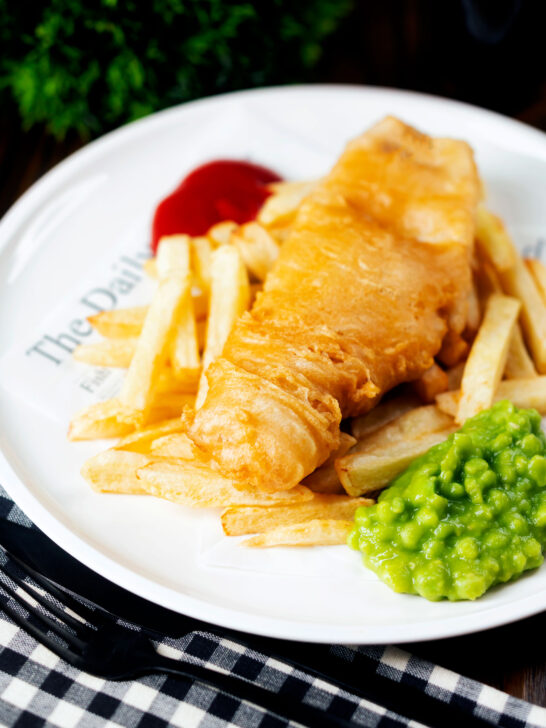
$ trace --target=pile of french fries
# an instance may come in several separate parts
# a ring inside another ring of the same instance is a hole
[[[533,407],[546,415],[546,268],[537,260],[522,260],[500,220],[482,207],[478,209],[473,257],[473,284],[468,303],[467,325],[462,335],[449,330],[432,367],[417,381],[397,389],[369,413],[348,422],[338,448],[325,463],[292,490],[269,494],[241,490],[223,476],[185,434],[192,410],[200,407],[207,395],[206,367],[218,356],[235,321],[252,303],[290,230],[302,201],[316,182],[287,182],[271,184],[271,193],[254,222],[239,225],[228,220],[213,226],[204,237],[172,236],[161,239],[156,258],[147,261],[146,272],[158,281],[150,306],[101,312],[88,319],[104,339],[78,348],[73,354],[78,361],[97,366],[126,368],[127,373],[118,398],[94,404],[74,417],[69,428],[69,439],[121,438],[113,447],[87,460],[81,473],[100,492],[155,495],[190,507],[222,508],[221,523],[226,536],[252,536],[242,542],[252,547],[325,545],[345,543],[357,507],[374,504],[376,495],[415,459],[456,430],[467,419],[501,399],[510,399],[517,407]]]

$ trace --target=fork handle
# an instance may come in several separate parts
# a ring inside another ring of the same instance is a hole
[[[302,702],[301,696],[288,693],[276,693],[250,682],[243,678],[232,674],[225,674],[202,666],[189,663],[181,663],[174,659],[168,658],[158,654],[154,661],[149,664],[148,669],[143,668],[143,673],[155,672],[164,673],[197,681],[228,694],[239,701],[243,700],[254,704],[281,719],[296,722],[310,728],[354,728],[355,724],[350,721],[327,712],[323,709]]]

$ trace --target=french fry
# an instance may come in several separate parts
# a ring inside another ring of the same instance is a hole
[[[122,437],[134,431],[136,426],[129,421],[125,421],[121,416],[123,405],[117,398],[95,403],[76,414],[71,421],[68,430],[68,439],[72,441],[118,437]]]
[[[136,347],[138,339],[126,338],[128,339],[102,339],[102,341],[95,341],[91,344],[81,344],[75,348],[72,354],[75,360],[83,363],[98,367],[113,367],[119,369],[127,369],[131,363]]]
[[[329,457],[325,462],[302,481],[302,484],[309,488],[315,493],[332,494],[338,494],[344,492],[335,469],[335,460],[343,456],[356,444],[357,440],[353,437],[345,432],[341,432],[339,446]]]
[[[146,316],[138,343],[120,393],[119,398],[128,413],[129,420],[139,426],[149,423],[149,414],[161,372],[164,367],[176,336],[178,324],[187,308],[190,288],[189,263],[189,248],[186,236],[174,236],[161,239],[158,249],[157,260],[159,283]]]
[[[210,289],[211,277],[210,271],[212,251],[212,247],[211,242],[207,236],[199,236],[191,238],[191,264],[196,276],[202,290],[208,293]]]
[[[269,232],[261,225],[255,222],[250,222],[243,225],[234,232],[231,237],[231,242],[239,251],[245,265],[252,275],[259,280],[263,281],[277,259],[279,252],[279,247]]]
[[[154,398],[154,404],[163,395],[177,394],[196,395],[198,382],[196,378],[190,378],[186,376],[178,377],[170,367],[165,367],[161,372],[158,378]]]
[[[267,185],[268,189],[273,195],[278,194],[299,194],[303,191],[311,189],[318,184],[319,180],[293,180],[289,181],[283,180],[284,181],[272,182]]]
[[[177,274],[188,281],[185,297],[180,309],[170,357],[171,366],[175,376],[188,382],[197,384],[200,372],[200,360],[196,324],[191,293],[191,287],[189,283],[191,279],[190,258],[190,238],[186,236],[177,236],[177,242],[178,248],[176,252],[182,264],[176,261],[173,265],[178,265]],[[172,265],[167,267],[166,278],[170,273]]]
[[[202,363],[202,371],[196,403],[196,409],[200,407],[204,401],[208,386],[206,378],[206,369],[213,360],[221,354],[223,347],[235,320],[249,307],[250,292],[247,272],[240,255],[237,249],[231,246],[222,246],[215,250],[212,256],[210,310],[206,334],[206,340]]]
[[[80,362],[96,366],[107,367],[128,368],[134,354],[137,342],[137,338],[124,338],[120,339],[106,339],[88,344],[80,344],[73,352],[74,359]]]
[[[87,320],[103,337],[116,339],[125,338],[136,338],[140,335],[149,306],[136,307],[101,311],[91,316]],[[208,313],[208,296],[200,290],[192,289],[192,299],[195,316],[198,323],[205,319]]]
[[[251,537],[243,542],[244,546],[256,548],[266,548],[278,546],[306,547],[315,546],[344,545],[354,525],[353,521],[343,520],[325,520],[317,519],[305,523],[282,526],[266,533]]]
[[[460,389],[449,391],[439,394],[436,398],[436,404],[439,409],[449,415],[455,417],[457,410],[460,397]]]
[[[494,396],[494,402],[502,400],[510,400],[517,408],[535,408],[541,415],[546,415],[546,376],[538,376],[528,379],[514,379],[501,381]],[[450,415],[455,416],[460,398],[460,390],[441,393],[436,400],[438,408]]]
[[[385,402],[380,403],[368,413],[359,417],[354,418],[351,422],[351,433],[358,441],[384,425],[421,404],[419,398],[414,394],[404,394]]]
[[[123,338],[121,339],[108,339],[78,346],[73,353],[74,358],[81,362],[96,366],[123,368],[128,368],[136,348],[137,338]],[[197,321],[196,326],[197,343],[199,351],[203,350],[206,328],[206,321]],[[197,381],[186,381],[185,391],[197,392]],[[169,369],[164,374],[170,374]],[[182,388],[178,382],[178,389]],[[161,380],[158,386],[161,388]],[[177,389],[176,385],[171,389]],[[185,379],[188,380],[187,373]]]
[[[133,408],[127,408],[118,398],[112,399],[95,403],[75,415],[69,426],[68,439],[72,441],[124,437],[138,429]],[[151,424],[167,419],[180,416],[186,406],[191,406],[194,402],[194,395],[171,393],[166,394],[158,394],[154,403],[149,412],[148,420]]]
[[[536,369],[525,345],[519,324],[516,322],[510,342],[506,362],[504,373],[504,377],[508,379],[524,379],[538,376]],[[451,389],[456,387],[449,387]]]
[[[209,311],[209,296],[208,292],[194,287],[192,290],[192,300],[195,318],[198,324],[207,318]]]
[[[196,455],[196,446],[184,431],[180,431],[173,433],[166,433],[153,441],[150,450],[154,455],[160,457],[179,458],[188,460]]]
[[[501,220],[481,205],[477,208],[476,219],[476,238],[478,250],[491,262],[496,270],[500,272],[510,271],[516,263],[517,256],[512,243]]]
[[[213,225],[207,232],[207,237],[215,247],[229,244],[232,233],[238,228],[238,224],[233,221],[226,220]]]
[[[143,453],[149,453],[153,443],[165,436],[172,434],[181,432],[186,429],[187,423],[184,417],[177,417],[171,419],[160,421],[128,435],[120,439],[114,449],[138,452]]]
[[[269,507],[235,507],[227,509],[221,516],[221,521],[224,533],[229,536],[237,536],[258,533],[264,533],[285,525],[302,523],[317,519],[324,520],[352,520],[357,507],[373,505],[373,500],[361,498],[352,498],[346,495],[333,495],[315,494],[311,500],[292,505]]]
[[[89,322],[103,337],[116,339],[125,338],[136,338],[140,335],[145,318],[148,310],[148,306],[140,306],[131,308],[108,310],[102,311],[87,318]]]
[[[461,394],[456,416],[457,424],[462,424],[470,417],[491,406],[498,385],[504,370],[511,338],[521,305],[517,299],[493,293],[488,300],[483,320],[471,350],[465,367],[461,384]]]
[[[457,333],[454,330],[450,329],[446,334],[443,340],[441,348],[436,357],[441,363],[448,367],[452,367],[459,363],[466,355],[469,349],[468,343]]]
[[[155,258],[150,258],[145,261],[143,265],[143,269],[148,276],[154,279],[158,278],[156,260]]]
[[[106,339],[106,340],[87,345],[82,345],[74,350],[73,355],[76,360],[92,365],[104,367],[128,368],[136,347],[136,340],[128,339]],[[188,372],[176,375],[170,367],[166,367],[161,373],[158,380],[156,392],[174,392],[190,394],[197,394],[198,376],[188,376]],[[197,329],[200,349],[205,329],[203,322],[199,322]]]
[[[408,411],[374,431],[359,439],[350,452],[352,454],[359,452],[375,452],[387,448],[391,448],[397,444],[417,439],[432,433],[456,427],[453,418],[443,412],[435,405],[425,405]]]
[[[119,368],[128,368],[136,348],[137,339],[106,339],[101,341],[90,344],[81,345],[74,350],[73,355],[77,361],[95,366]],[[177,375],[170,368],[165,368],[162,372],[158,381],[157,391],[174,391],[190,393],[197,393],[198,376],[189,377],[187,371]],[[204,338],[204,326],[201,321],[197,329],[199,339]]]
[[[436,395],[449,389],[449,379],[447,373],[435,363],[429,369],[425,371],[423,375],[412,383],[413,388],[421,400],[426,403],[431,403],[435,401]]]
[[[424,454],[433,446],[443,441],[453,432],[453,428],[447,428],[414,440],[397,442],[389,448],[385,448],[370,452],[364,452],[346,455],[336,461],[336,470],[346,492],[352,496],[358,496],[376,491],[385,487],[398,475],[410,465],[412,461]]]
[[[293,220],[301,203],[311,192],[316,187],[317,181],[305,182],[289,183],[279,188],[264,202],[257,216],[257,221],[266,226],[284,226]]]
[[[106,492],[125,494],[146,495],[147,491],[135,476],[138,468],[146,465],[149,461],[149,457],[143,453],[132,451],[126,451],[115,449],[111,449],[100,453],[89,459],[83,465],[81,473],[94,490],[105,493]]]
[[[502,286],[506,293],[519,299],[521,303],[520,321],[524,335],[537,370],[542,374],[546,373],[546,306],[540,294],[534,279],[518,256],[514,268],[500,274]]]
[[[268,228],[271,235],[277,244],[280,246],[285,242],[292,232],[293,226],[291,225],[283,225],[285,226]]]
[[[154,417],[153,421],[157,423],[157,416],[154,414],[163,411],[172,412],[172,415],[167,415],[162,419],[167,419],[181,413],[186,408],[193,408],[195,401],[195,394],[193,393],[170,391],[157,391],[154,397],[153,404]]]
[[[156,264],[158,280],[162,280],[173,276],[182,277],[188,277],[190,269],[189,253],[189,236],[185,234],[166,235],[160,239],[155,260]]]
[[[247,274],[239,253],[233,248],[226,246],[214,251],[211,269],[212,281],[210,311],[206,334],[205,350],[203,356],[203,366],[204,370],[221,353],[226,339],[235,321],[248,307],[250,292]]]
[[[140,486],[153,495],[184,505],[196,507],[228,507],[236,505],[273,505],[285,503],[293,503],[311,499],[313,493],[303,486],[298,486],[288,491],[268,493],[259,493],[237,489],[232,481],[206,465],[193,461],[177,460],[179,461],[157,460],[151,459],[149,464],[138,468],[136,473]]]
[[[537,370],[542,374],[546,373],[546,305],[540,293],[536,282],[521,258],[501,221],[486,211],[482,210],[481,215],[484,221],[484,228],[489,233],[483,237],[489,243],[483,247],[483,252],[490,260],[497,272],[504,292],[520,300],[521,304],[520,320],[525,338]]]
[[[536,369],[523,340],[520,324],[516,323],[510,344],[504,374],[505,378],[528,378],[537,375]],[[498,273],[486,259],[477,271],[477,280],[478,294],[485,309],[489,296],[503,292],[501,283]],[[458,389],[460,382],[451,381],[449,390]],[[503,238],[505,244],[511,244],[509,239]]]
[[[546,304],[546,266],[539,260],[534,258],[524,259],[524,263],[535,282],[543,300]]]

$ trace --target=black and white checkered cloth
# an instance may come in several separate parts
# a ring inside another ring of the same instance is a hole
[[[162,728],[169,725],[184,728],[282,728],[287,723],[250,705],[197,683],[192,684],[172,677],[156,675],[125,682],[116,682],[92,676],[70,666],[16,626],[4,613],[0,610],[0,726],[13,727],[57,726],[61,728]],[[191,627],[182,637],[156,635],[158,650],[167,656],[240,675],[279,694],[297,696],[303,701],[351,721],[357,726],[391,728],[421,725],[368,700],[364,700],[268,656],[266,650],[246,647],[233,638],[222,638],[208,631],[205,625],[189,620]],[[546,728],[546,709],[538,707],[392,647],[314,646],[312,660],[321,654],[327,664],[344,667],[348,672],[356,675],[374,672],[392,680],[394,692],[398,684],[413,686],[449,705],[505,728]],[[0,488],[0,523],[16,523],[29,529],[39,538],[45,539]],[[306,648],[302,645],[300,660],[305,662]],[[7,598],[0,590],[0,609]]]

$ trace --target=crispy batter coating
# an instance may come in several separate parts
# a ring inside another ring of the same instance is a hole
[[[189,434],[200,447],[212,456],[222,471],[248,487],[266,490],[290,489],[321,464],[338,445],[340,419],[369,411],[384,392],[400,383],[417,378],[430,367],[448,328],[460,332],[464,328],[470,279],[469,257],[474,231],[474,214],[479,195],[479,183],[471,149],[461,141],[429,138],[393,118],[387,118],[349,144],[332,171],[302,205],[292,232],[251,311],[243,315],[228,338],[223,354],[208,370],[209,391],[203,407],[197,412]]]

